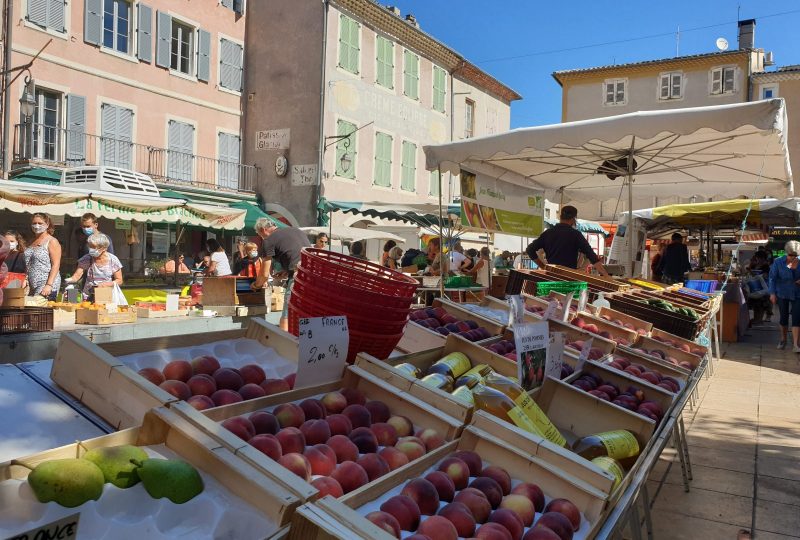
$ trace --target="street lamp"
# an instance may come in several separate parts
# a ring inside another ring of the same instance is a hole
[[[348,136],[343,139],[343,145],[344,151],[340,159],[340,167],[343,172],[348,172],[352,163],[352,159],[351,155],[348,150],[350,145],[351,138]]]
[[[339,164],[341,168],[342,172],[348,172],[352,164],[353,158],[348,150],[351,143],[351,136],[362,129],[374,123],[374,120],[346,134],[330,136],[325,137],[326,143],[323,148],[323,155],[327,148],[342,141],[344,151],[339,160]]]
[[[30,77],[25,77],[25,86],[22,95],[19,100],[20,104],[20,110],[22,115],[26,120],[33,116],[35,112],[36,101],[33,89],[33,82]]]

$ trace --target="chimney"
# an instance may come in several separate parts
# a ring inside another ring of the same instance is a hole
[[[738,48],[741,50],[751,49],[755,48],[754,42],[756,21],[752,18],[747,20],[742,20],[738,22]]]
[[[407,14],[405,18],[406,22],[413,26],[417,28],[421,27],[413,14],[409,13],[410,14]]]
[[[387,10],[392,13],[396,16],[400,17],[401,15],[401,11],[399,7],[393,6],[387,6]]]

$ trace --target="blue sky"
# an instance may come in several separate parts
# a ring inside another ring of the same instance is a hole
[[[563,0],[553,2],[529,0],[383,0],[384,4],[397,5],[404,15],[413,12],[422,28],[522,95],[524,99],[512,105],[512,128],[560,122],[561,89],[551,76],[552,71],[672,57],[676,55],[676,32],[680,26],[680,55],[714,52],[717,37],[726,37],[732,49],[737,46],[737,7],[740,19],[756,18],[755,45],[774,53],[776,67],[800,63],[800,2],[792,0],[677,0],[661,3],[650,0],[606,2],[594,0]]]

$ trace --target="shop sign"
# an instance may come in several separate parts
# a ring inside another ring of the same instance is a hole
[[[285,129],[282,129],[259,131],[255,133],[256,144],[255,151],[268,150],[290,149],[290,128]]]
[[[478,230],[530,237],[535,237],[541,234],[543,227],[544,192],[521,186],[481,174],[477,175],[463,169],[460,177],[461,187],[461,224],[469,230]]]
[[[116,220],[115,218],[115,228],[118,230],[130,230],[131,228],[131,222],[128,220],[121,219],[117,218]]]
[[[773,229],[770,235],[774,238],[799,237],[800,237],[800,228],[795,227],[791,228],[787,228]]]
[[[300,388],[322,384],[340,380],[346,365],[349,343],[349,330],[346,316],[328,316],[324,317],[300,318],[298,340],[299,345],[298,366],[295,383],[295,388]]]
[[[80,513],[75,513],[47,524],[32,529],[24,533],[9,537],[9,540],[43,540],[48,539],[69,540],[78,538],[77,534],[80,515]]]
[[[309,164],[305,165],[292,165],[291,182],[293,186],[307,186],[316,185],[317,181],[317,164]]]

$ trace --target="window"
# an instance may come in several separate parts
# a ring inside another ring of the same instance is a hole
[[[474,135],[475,104],[475,102],[469,99],[465,99],[465,131],[464,138],[472,138]]]
[[[336,176],[338,176],[350,179],[355,179],[357,147],[356,130],[356,126],[349,122],[342,120],[337,121],[337,136],[348,136],[343,138],[336,143]],[[350,159],[342,159],[346,153]]]
[[[126,108],[105,103],[101,107],[101,165],[129,169],[131,168],[133,117],[133,111]]]
[[[419,98],[419,56],[408,50],[404,50],[404,95],[415,100]]]
[[[226,133],[219,133],[218,138],[218,186],[231,189],[238,189],[239,185],[239,175],[240,153],[241,140],[239,136]]]
[[[607,105],[622,105],[626,104],[626,89],[627,79],[612,79],[604,81],[604,90],[605,94],[604,103]]]
[[[168,148],[167,171],[168,179],[186,182],[191,182],[193,177],[194,147],[194,133],[195,129],[193,125],[173,120],[170,120],[168,126]]]
[[[670,72],[660,74],[660,91],[659,96],[660,100],[678,99],[682,98],[682,86],[683,76],[682,72]]]
[[[194,29],[186,25],[173,20],[172,25],[170,68],[177,71],[187,74],[193,74],[192,63],[194,44]]]
[[[201,81],[208,82],[210,75],[210,61],[211,35],[208,31],[193,27],[172,17],[169,13],[158,11],[157,17],[156,65],[165,68],[194,77]]]
[[[433,66],[433,109],[444,114],[445,110],[446,84],[446,71],[438,66]]]
[[[769,86],[762,86],[761,91],[761,99],[770,99],[778,97],[778,85],[771,85]]]
[[[32,130],[32,155],[34,159],[50,161],[57,161],[60,144],[61,118],[62,95],[51,91],[37,88],[35,92],[36,105],[34,110]]]
[[[733,93],[735,90],[735,67],[720,67],[711,70],[711,95],[717,95]]]
[[[394,77],[394,43],[388,39],[378,35],[377,40],[377,53],[376,60],[377,64],[376,73],[376,83],[388,89],[393,89]]]
[[[240,15],[244,13],[244,0],[219,0],[223,7],[231,10]]]
[[[129,54],[129,45],[131,17],[131,6],[129,0],[104,0],[103,19],[103,46],[125,54]]]
[[[392,187],[391,175],[393,140],[392,136],[380,132],[376,132],[375,149],[374,178],[374,186]]]
[[[435,171],[431,171],[429,182],[429,195],[438,197],[440,192],[440,174],[438,170],[433,170]]]
[[[416,191],[416,154],[417,146],[410,142],[404,140],[402,144],[401,181],[401,190],[412,192]]]
[[[239,44],[223,38],[220,41],[220,66],[219,83],[221,87],[235,91],[242,91],[243,56],[243,47]]]
[[[45,29],[63,33],[65,30],[65,8],[66,4],[64,0],[28,0],[28,10],[27,17],[28,21]]]
[[[360,25],[354,20],[344,15],[340,15],[339,42],[339,67],[351,73],[355,74],[359,74],[359,55],[360,51],[359,44],[359,39]]]

